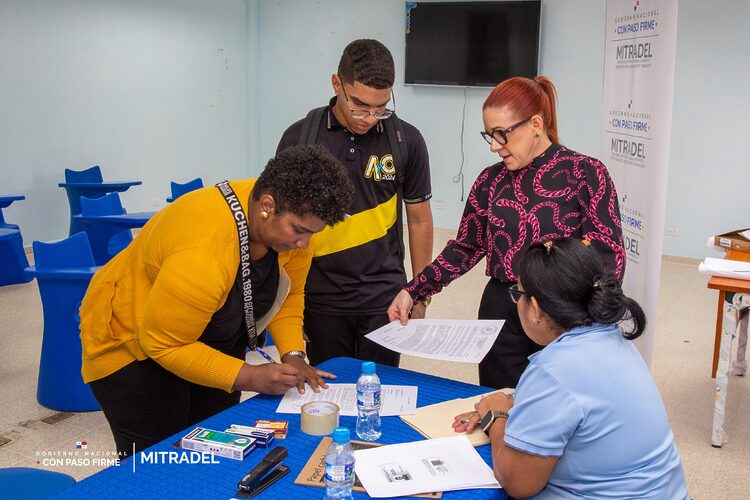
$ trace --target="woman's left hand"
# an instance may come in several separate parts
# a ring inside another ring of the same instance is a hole
[[[290,355],[282,358],[282,362],[293,366],[298,369],[298,378],[297,387],[300,394],[304,394],[306,382],[311,387],[314,392],[320,392],[321,388],[327,389],[328,387],[323,378],[336,379],[335,374],[317,369],[309,365],[305,360],[298,356],[294,355]]]
[[[453,427],[455,432],[464,432],[471,433],[479,424],[488,411],[504,411],[508,412],[513,406],[513,399],[501,392],[497,392],[489,395],[481,399],[475,406],[475,411],[461,414],[454,417]]]

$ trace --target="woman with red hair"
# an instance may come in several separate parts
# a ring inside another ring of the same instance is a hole
[[[614,185],[605,166],[600,161],[568,149],[559,143],[557,128],[555,87],[547,77],[538,76],[533,79],[516,77],[503,81],[490,93],[483,106],[484,129],[481,135],[501,161],[485,169],[476,180],[469,195],[456,238],[449,241],[439,256],[409,283],[394,299],[389,309],[389,318],[406,324],[410,310],[415,301],[426,300],[475,266],[482,258],[486,256],[486,273],[489,278],[482,297],[478,315],[479,319],[505,319],[505,324],[493,347],[479,365],[479,384],[495,388],[514,387],[528,364],[528,356],[542,348],[525,336],[515,306],[506,290],[517,282],[519,260],[533,243],[560,237],[570,237],[589,240],[606,268],[622,280],[625,264],[618,200]]]

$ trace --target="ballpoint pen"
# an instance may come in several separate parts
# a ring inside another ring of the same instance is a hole
[[[274,364],[278,363],[263,350],[259,347],[256,347],[255,350],[257,352],[261,355],[269,362],[273,364]]]

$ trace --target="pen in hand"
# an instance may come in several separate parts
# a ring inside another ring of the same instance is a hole
[[[277,364],[278,363],[263,350],[259,347],[255,347],[255,351],[265,358],[268,362],[273,364]]]

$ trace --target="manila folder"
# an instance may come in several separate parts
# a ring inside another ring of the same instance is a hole
[[[473,411],[476,403],[482,398],[495,392],[501,392],[512,395],[513,389],[502,389],[500,390],[468,398],[455,399],[423,407],[417,409],[415,414],[399,416],[400,418],[424,436],[430,439],[455,436],[459,434],[454,431],[452,427],[455,415]],[[489,437],[485,435],[481,428],[477,427],[469,434],[464,433],[475,448],[490,443]]]

